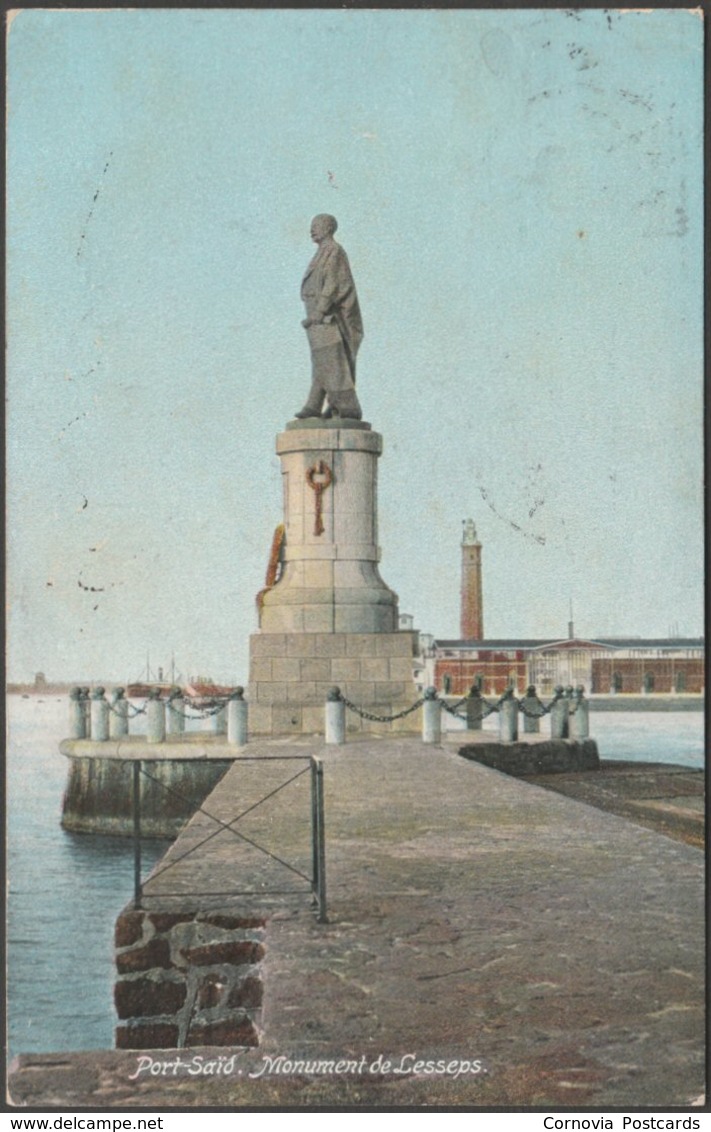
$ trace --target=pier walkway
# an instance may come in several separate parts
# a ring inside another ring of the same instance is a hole
[[[597,808],[465,760],[450,743],[434,749],[415,739],[364,739],[334,749],[310,739],[252,744],[243,752],[324,759],[329,923],[318,924],[306,894],[242,897],[208,896],[210,891],[277,887],[280,865],[225,831],[204,841],[218,827],[198,812],[163,859],[163,867],[203,840],[199,850],[146,885],[146,909],[167,911],[184,905],[256,913],[267,917],[260,1047],[242,1052],[228,1075],[190,1074],[192,1056],[223,1058],[230,1050],[179,1050],[184,1067],[136,1075],[144,1050],[22,1056],[9,1083],[14,1104],[38,1107],[181,1106],[398,1106],[658,1108],[699,1104],[704,1090],[704,914],[703,853]],[[308,773],[255,809],[238,826],[243,833],[307,874],[310,863]],[[290,764],[237,760],[205,803],[205,810],[226,823],[289,776]],[[349,1062],[350,1068],[306,1072],[299,1062]],[[156,1065],[176,1061],[176,1051],[150,1054]]]

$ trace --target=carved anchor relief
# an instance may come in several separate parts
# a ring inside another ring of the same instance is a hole
[[[314,533],[317,537],[324,533],[324,529],[322,514],[322,495],[332,482],[333,476],[332,471],[322,458],[317,464],[309,468],[306,473],[306,480],[309,486],[315,493],[315,516]]]

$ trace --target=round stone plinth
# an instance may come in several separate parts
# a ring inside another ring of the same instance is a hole
[[[284,490],[284,571],[278,583],[263,595],[260,623],[262,633],[321,633],[328,632],[391,633],[398,629],[397,595],[384,583],[377,568],[381,553],[377,543],[377,460],[382,450],[382,437],[365,422],[310,419],[292,422],[277,438],[276,450],[281,460]]]

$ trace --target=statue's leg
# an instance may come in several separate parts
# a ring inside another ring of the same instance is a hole
[[[302,410],[295,414],[295,419],[303,419],[311,417],[320,417],[325,398],[325,391],[320,383],[315,380],[312,383],[307,400]]]
[[[329,400],[332,406],[334,415],[349,419],[362,419],[362,410],[354,388],[335,391],[329,391]]]

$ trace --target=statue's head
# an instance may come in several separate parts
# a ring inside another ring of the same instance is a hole
[[[319,214],[312,219],[310,231],[312,240],[318,243],[325,238],[334,234],[337,229],[337,221],[334,216],[327,214]]]

